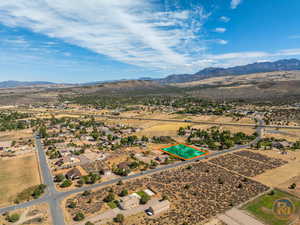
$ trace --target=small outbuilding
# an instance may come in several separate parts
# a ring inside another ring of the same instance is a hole
[[[167,200],[163,200],[165,201],[158,201],[152,204],[152,206],[146,211],[149,212],[153,215],[157,215],[168,210],[169,210],[170,206],[170,202]]]
[[[140,199],[135,195],[131,194],[131,195],[126,196],[121,199],[120,204],[120,208],[124,210],[126,210],[136,208],[139,206]]]

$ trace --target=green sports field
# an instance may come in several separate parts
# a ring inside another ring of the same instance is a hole
[[[169,146],[171,147],[162,148],[161,150],[174,156],[185,160],[188,160],[202,156],[207,154],[207,152],[203,150],[198,149],[182,144],[177,144],[179,145]]]

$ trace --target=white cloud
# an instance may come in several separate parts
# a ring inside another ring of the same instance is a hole
[[[226,28],[220,27],[216,28],[213,30],[218,33],[222,33],[226,32]]]
[[[226,23],[230,21],[230,18],[225,16],[221,16],[220,19],[221,21]]]
[[[242,0],[231,0],[231,7],[232,9],[236,9],[239,4],[241,4]]]
[[[211,66],[224,67],[229,67],[234,66],[243,65],[256,62],[261,62],[272,61],[284,58],[295,56],[300,56],[300,49],[283,49],[285,50],[281,50],[273,52],[249,51],[251,52],[235,52],[223,54],[215,54],[207,55],[206,60],[206,65],[205,67]]]
[[[174,12],[159,11],[146,0],[91,0],[87,1],[83,0],[11,0],[9,1],[0,1],[0,22],[12,27],[24,27],[51,37],[61,39],[68,43],[89,49],[97,53],[102,54],[119,61],[135,65],[162,68],[166,67],[171,68],[187,64],[191,59],[195,52],[202,53],[206,47],[197,34],[201,31],[203,22],[209,15],[205,13],[201,6],[190,11],[186,10],[178,10]]]
[[[228,43],[228,41],[227,40],[219,39],[221,40],[216,40],[216,43],[223,45],[229,44]]]
[[[287,38],[291,39],[300,39],[300,35],[292,35]]]

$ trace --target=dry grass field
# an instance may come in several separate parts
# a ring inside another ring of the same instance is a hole
[[[14,199],[18,193],[29,187],[40,184],[40,178],[39,174],[38,163],[35,154],[28,154],[30,155],[25,155],[21,157],[17,157],[12,159],[2,160],[0,158],[0,206],[2,206],[13,203]]]
[[[255,180],[264,184],[271,187],[281,187],[281,184],[283,184],[287,182],[294,177],[299,176],[300,174],[300,151],[292,152],[294,151],[290,151],[289,150],[288,155],[283,155],[279,154],[279,152],[275,150],[269,150],[265,151],[259,151],[259,153],[269,156],[269,157],[278,158],[288,161],[289,163],[280,167],[270,170],[269,170],[262,174],[255,177],[254,178]]]
[[[156,123],[152,126],[146,127],[141,131],[136,133],[137,136],[142,136],[144,135],[149,137],[154,136],[169,136],[174,137],[172,136],[177,136],[177,132],[180,127],[185,127],[191,124],[183,123],[174,123],[162,122],[158,122],[160,123]]]
[[[273,137],[279,139],[285,139],[292,142],[299,141],[300,139],[300,130],[292,129],[268,129],[265,133],[264,137],[269,138]]]
[[[12,131],[0,132],[0,141],[5,141],[16,140],[20,138],[26,139],[27,138],[32,138],[32,129],[26,129],[24,130]]]

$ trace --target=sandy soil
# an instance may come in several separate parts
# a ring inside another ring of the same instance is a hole
[[[264,154],[270,157],[283,159],[284,160],[288,161],[289,163],[281,167],[271,170],[267,171],[264,173],[253,178],[256,180],[268,186],[273,187],[278,187],[282,184],[288,181],[294,177],[300,175],[300,151],[295,152],[289,151],[288,150],[288,155],[282,155],[277,152],[279,151],[273,150],[269,150],[265,151],[259,151],[259,153]]]
[[[185,127],[191,124],[183,123],[174,123],[162,122],[158,122],[154,121],[156,122],[151,124],[149,123],[143,125],[145,126],[143,130],[139,132],[138,132],[134,134],[140,137],[144,135],[148,137],[157,136],[177,136],[177,132],[180,127]]]
[[[4,160],[0,158],[0,206],[11,204],[16,196],[16,194],[31,186],[37,185],[41,183],[38,166],[37,160],[35,154],[28,154],[23,156],[22,156],[11,159]]]
[[[43,220],[43,222],[39,223],[33,223],[37,225],[39,224],[42,225],[52,225],[51,219],[49,216],[49,209],[47,204],[45,202],[44,204],[34,205],[34,206],[18,210],[12,211],[9,213],[12,214],[16,213],[20,215],[20,220],[13,224],[16,225],[20,225],[27,221],[31,219],[38,218],[42,218]],[[9,223],[5,220],[5,216],[1,215],[0,218],[0,224],[7,225],[9,225],[13,223]]]

